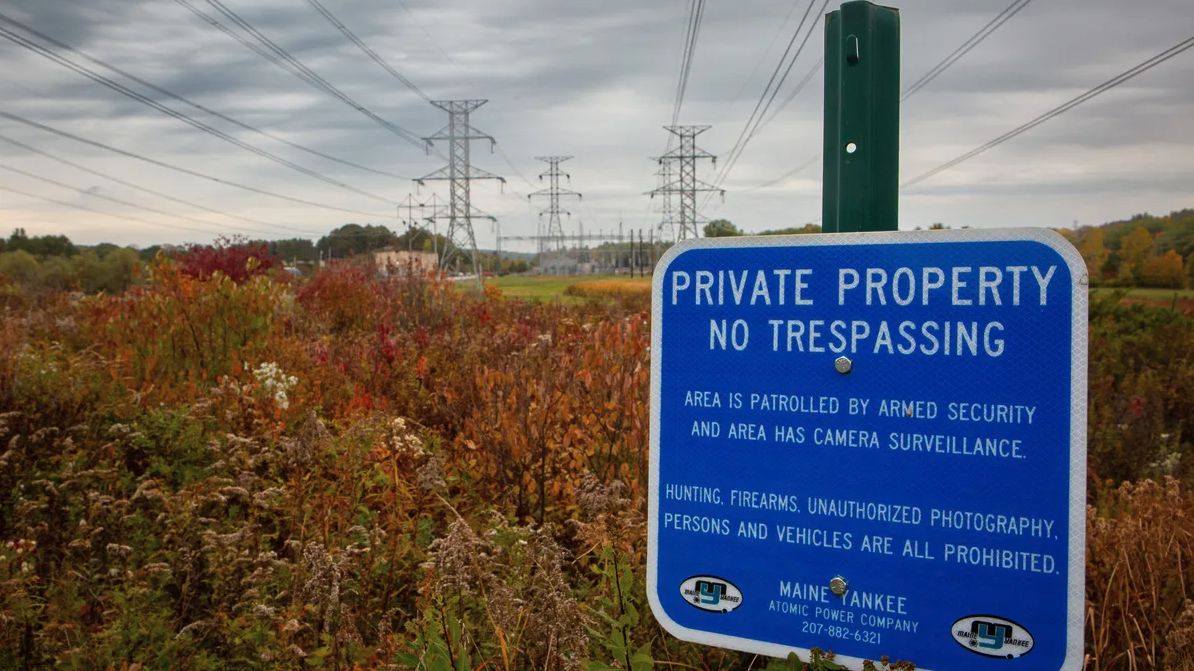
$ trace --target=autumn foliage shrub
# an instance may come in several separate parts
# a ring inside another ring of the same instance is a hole
[[[655,665],[724,670],[761,667],[749,656],[683,643],[663,633],[647,607],[644,576],[650,323],[641,303],[602,299],[567,305],[509,300],[410,272],[379,278],[370,265],[333,264],[302,283],[281,283],[265,273],[191,272],[182,262],[161,257],[147,269],[144,282],[120,295],[7,301],[0,325],[0,668],[183,668],[650,669]],[[1087,651],[1098,669],[1182,668],[1194,655],[1190,455],[1192,329],[1189,318],[1153,308],[1097,302],[1092,308],[1090,416],[1091,486]],[[799,668],[795,662],[775,661],[771,668]],[[828,652],[813,665],[832,669]]]
[[[237,238],[228,239],[221,238],[211,245],[191,245],[177,254],[176,261],[181,272],[186,276],[199,279],[207,279],[218,273],[238,284],[244,282],[253,277],[269,274],[270,270],[281,265],[281,260],[271,253],[267,244],[263,242],[252,242]]]
[[[1087,641],[1088,669],[1194,669],[1194,595],[1190,589],[1194,581],[1194,495],[1172,478],[1119,484],[1101,483],[1095,492],[1095,502],[1088,510]]]
[[[565,289],[564,294],[587,299],[612,301],[632,309],[646,310],[649,306],[651,286],[650,282],[620,279],[602,279],[600,280],[584,280],[576,282]]]
[[[1091,301],[1088,427],[1088,449],[1091,472],[1098,478],[1119,481],[1173,475],[1189,485],[1194,483],[1194,319],[1176,311],[1137,305],[1122,305],[1113,294]]]

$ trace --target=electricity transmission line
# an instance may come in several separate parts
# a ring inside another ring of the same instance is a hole
[[[681,66],[678,78],[673,110],[671,125],[677,125],[690,73],[697,40],[703,16],[704,0],[691,0],[690,13],[684,48],[682,54]],[[669,136],[669,150],[671,140],[673,136]]]
[[[804,49],[829,1],[823,0],[815,18],[806,31],[803,30],[817,0],[811,0],[761,94],[737,139],[728,154],[724,166],[713,182],[719,188],[723,184],[741,156],[750,140],[757,133],[777,95]],[[793,48],[803,31],[805,36],[793,53]]]
[[[0,117],[35,128],[88,145],[187,175],[214,182],[245,191],[317,208],[387,220],[390,216],[331,205],[285,195],[196,171],[168,163],[73,134],[63,130],[39,123],[12,113],[0,110]]]
[[[731,117],[739,101],[743,99],[744,94],[775,45],[781,36],[785,34],[785,29],[792,16],[800,5],[800,0],[796,0],[790,4],[788,11],[778,24],[775,32],[765,49],[761,51],[750,72],[742,81],[738,90],[734,95],[727,115]]]
[[[300,165],[243,141],[192,117],[164,105],[58,53],[26,38],[0,25],[0,36],[13,42],[69,69],[93,81],[212,136],[278,164],[331,185],[380,202],[391,203],[390,199],[352,186]]]
[[[317,0],[308,0],[309,4],[376,63],[381,67],[428,103],[432,100],[409,79],[392,67],[379,55],[365,43],[322,4]]]
[[[1076,107],[1089,100],[1180,54],[1194,46],[1194,36],[1191,36],[1081,94],[1021,125],[957,157],[919,175],[903,183],[901,189],[917,184],[1005,142]]]
[[[233,11],[225,6],[217,0],[208,0],[208,3],[233,23],[258,41],[265,49],[196,7],[187,0],[174,0],[179,4],[213,27],[224,33],[255,53],[319,90],[332,96],[369,118],[385,129],[398,136],[408,143],[421,149],[425,149],[425,144],[413,133],[384,119],[334,86],[306,66],[284,49],[276,44]]]
[[[958,60],[974,48],[1031,2],[1031,0],[1013,0],[1013,2],[941,61],[923,75],[915,82],[909,86],[901,96],[900,101],[902,102],[930,83]]]
[[[213,116],[233,125],[293,148],[336,163],[375,174],[404,180],[408,177],[369,167],[313,149],[261,129],[212,109],[128,72],[110,63],[74,48],[10,17],[0,13],[0,19],[60,49],[70,52],[112,72],[116,73],[155,92]]]
[[[671,120],[671,127],[678,127],[679,119],[690,73],[697,40],[703,18],[704,0],[690,0],[689,14],[682,51]],[[657,225],[662,238],[665,226],[671,232],[672,196],[681,193],[670,178],[670,161],[672,161],[673,145],[677,135],[669,133],[663,153],[659,160],[661,169],[657,174],[659,181],[657,187],[649,193],[653,200],[655,195],[661,196],[663,218]],[[648,202],[647,211],[651,210],[650,202]]]
[[[285,230],[297,230],[255,219],[225,212],[211,208],[183,199],[172,196],[113,176],[39,149],[4,135],[0,135],[0,140],[30,152],[76,169],[113,182],[120,185],[216,215],[239,220],[254,224],[271,227],[281,228]]]
[[[93,190],[89,190],[74,186],[8,165],[0,163],[0,170],[4,170],[65,189],[75,191],[83,195],[146,211],[175,219],[182,219],[210,226],[216,226],[251,233],[264,233],[263,231],[226,224],[220,224],[184,215],[175,214],[141,205],[117,198],[98,193]]]
[[[967,39],[952,52],[926,72],[903,92],[900,99],[901,103],[917,93],[978,45],[1033,0],[1013,0],[1013,2]],[[804,170],[821,158],[821,153],[817,154],[775,179],[754,188],[763,188],[770,186]],[[793,95],[781,105],[780,109],[787,105]]]
[[[106,216],[140,223],[148,225],[170,228],[219,236],[220,232],[204,229],[198,229],[190,227],[164,224],[128,215],[115,214],[76,203],[67,202],[47,197],[10,187],[0,186],[0,190],[68,208],[86,211]]]

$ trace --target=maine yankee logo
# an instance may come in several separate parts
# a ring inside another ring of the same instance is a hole
[[[742,595],[739,589],[731,582],[722,578],[711,576],[693,576],[683,581],[680,586],[680,593],[686,602],[699,609],[712,612],[727,613],[737,608],[742,602]]]
[[[974,653],[990,657],[1013,659],[1028,653],[1034,647],[1034,640],[1031,634],[1021,625],[1002,617],[987,615],[971,615],[959,619],[951,627],[951,635],[957,643]]]

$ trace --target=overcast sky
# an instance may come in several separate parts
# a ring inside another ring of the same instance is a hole
[[[498,141],[498,154],[480,142],[473,144],[473,164],[509,181],[473,183],[473,205],[498,217],[503,235],[534,235],[538,211],[524,197],[539,184],[537,155],[570,154],[571,187],[585,195],[564,225],[570,230],[648,229],[659,221],[658,204],[642,194],[656,186],[654,156],[666,145],[690,3],[682,0],[611,0],[568,2],[533,0],[322,0],[324,6],[394,67],[434,99],[487,98],[471,122]],[[0,186],[55,200],[56,204],[0,190],[0,233],[22,225],[32,234],[63,233],[80,243],[146,244],[209,240],[219,231],[262,237],[316,237],[345,222],[379,223],[400,229],[394,204],[415,191],[413,182],[331,162],[198,112],[78,58],[82,63],[234,137],[336,181],[375,195],[376,199],[332,185],[250,153],[104,87],[5,39],[0,39],[0,111],[176,166],[291,197],[360,212],[352,214],[284,201],[168,170],[0,117],[0,135],[95,170],[219,212],[215,214],[118,184],[0,141],[0,165],[56,180],[86,194],[0,168]],[[1194,205],[1194,49],[1055,119],[901,193],[901,229],[941,222],[956,227],[1092,225],[1146,211],[1160,213]],[[171,0],[0,0],[0,12],[76,49],[230,117],[325,154],[409,179],[429,173],[444,165],[348,105],[287,73]],[[976,147],[1194,34],[1194,4],[1189,0],[1035,0],[942,75],[901,105],[901,179],[911,178]],[[699,138],[700,147],[726,158],[806,7],[805,0],[707,0],[679,122],[713,126]],[[822,77],[820,72],[756,134],[725,182],[726,200],[710,199],[702,214],[727,218],[747,231],[798,225],[820,218]],[[431,135],[447,117],[380,68],[304,0],[224,0],[226,6],[365,108],[417,136]],[[924,0],[902,3],[902,85],[915,81],[1006,7],[1011,0]],[[823,26],[820,21],[774,104],[779,105],[823,55]],[[428,182],[416,199],[447,195],[445,182]],[[173,218],[88,195],[107,196],[189,219]],[[478,242],[492,248],[494,228],[479,220]],[[206,0],[190,0],[195,7],[228,23]],[[73,205],[146,220],[142,223],[75,209]],[[711,182],[715,171],[705,162],[698,174]]]

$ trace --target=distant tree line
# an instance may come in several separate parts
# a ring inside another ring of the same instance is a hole
[[[123,291],[134,282],[142,257],[137,250],[106,243],[90,247],[75,246],[65,235],[28,236],[24,229],[18,228],[6,239],[0,238],[0,293],[7,287],[15,287],[26,291],[79,289],[90,293]]]
[[[1077,248],[1086,263],[1092,283],[1096,284],[1169,288],[1181,288],[1194,283],[1194,209],[1185,209],[1162,216],[1139,214],[1127,220],[1113,222],[1096,227],[1086,227],[1061,231]]]

